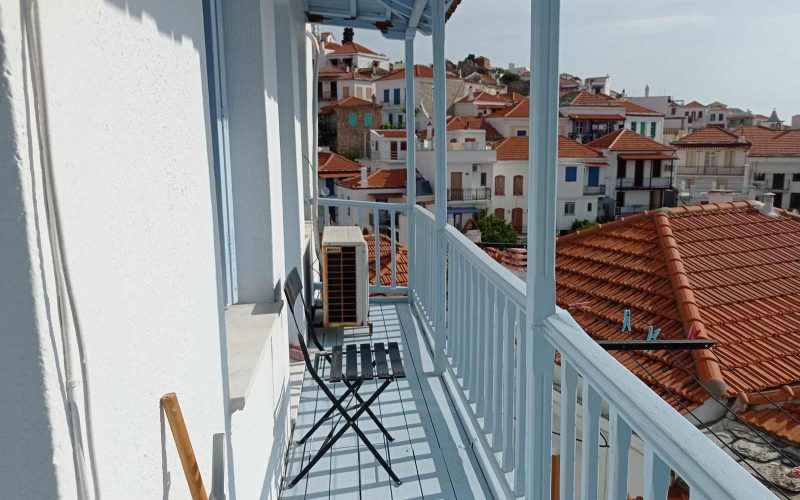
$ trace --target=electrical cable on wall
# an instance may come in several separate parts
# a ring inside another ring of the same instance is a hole
[[[63,248],[63,238],[54,180],[48,127],[44,72],[41,53],[38,2],[31,0],[23,10],[23,28],[25,35],[25,54],[30,62],[30,72],[33,102],[28,104],[33,108],[42,174],[46,219],[53,266],[55,274],[58,318],[62,342],[66,386],[68,424],[76,469],[76,480],[79,498],[100,500],[101,496],[97,469],[92,421],[90,379],[88,375],[88,361],[73,294],[68,265]],[[81,428],[81,419],[74,390],[80,385],[82,389],[84,423],[93,495],[89,493]],[[76,377],[73,365],[73,341],[77,347],[80,372],[80,377]],[[74,335],[74,339],[70,338],[70,330]]]

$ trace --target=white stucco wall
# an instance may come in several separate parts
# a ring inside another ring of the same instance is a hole
[[[224,335],[222,331],[208,130],[202,9],[198,3],[185,1],[160,4],[131,1],[88,1],[38,4],[46,95],[38,104],[47,109],[48,142],[75,310],[86,345],[98,473],[104,498],[190,498],[169,429],[160,415],[159,398],[171,390],[178,394],[203,476],[210,479],[212,433],[225,432]],[[34,161],[27,174],[18,169],[11,175],[18,189],[15,206],[3,207],[2,235],[12,230],[21,237],[2,249],[3,272],[15,268],[21,307],[3,314],[3,323],[21,326],[0,351],[0,366],[7,367],[7,356],[29,355],[13,378],[31,372],[27,398],[14,398],[15,416],[3,424],[3,457],[0,464],[0,498],[75,498],[74,472],[65,417],[59,323],[54,304],[54,282],[37,271],[51,263],[42,205],[31,211],[32,200],[41,199],[42,180],[23,179],[24,175],[38,175],[38,149],[20,134],[10,142],[18,161]],[[14,60],[9,80],[22,81],[20,35],[13,25],[20,18],[10,2],[3,2],[0,13],[3,53]],[[32,96],[16,93],[11,98],[17,106]],[[0,130],[8,130],[8,115],[0,113]],[[9,401],[4,383],[2,407]],[[10,126],[21,131],[22,121]]]

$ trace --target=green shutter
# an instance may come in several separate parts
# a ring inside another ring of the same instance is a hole
[[[636,130],[636,126],[637,122],[633,121],[635,122],[631,122],[631,130],[635,132]]]
[[[363,119],[365,128],[366,127],[371,127],[372,123],[372,113],[368,112],[364,114],[364,119]]]
[[[349,115],[349,126],[352,127],[356,127],[357,125],[357,113],[355,112],[350,112]]]
[[[657,125],[656,122],[651,122],[650,133],[650,137],[653,139],[655,139],[656,133],[656,129]]]
[[[640,133],[641,135],[645,135],[645,130],[646,122],[640,122]]]

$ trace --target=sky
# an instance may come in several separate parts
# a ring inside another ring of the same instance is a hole
[[[775,107],[781,119],[790,122],[792,115],[800,114],[800,0],[561,0],[560,70],[580,77],[610,75],[612,88],[632,96],[643,95],[645,85],[649,85],[651,95],[669,95],[687,102],[695,100],[705,104],[715,101],[769,115]],[[488,57],[494,67],[507,67],[508,63],[529,66],[530,0],[462,0],[446,29],[446,58],[459,61],[471,53]],[[378,31],[356,30],[354,40],[399,62],[403,57],[403,41],[384,39]],[[425,64],[432,62],[430,37],[417,36],[415,53],[416,63]],[[323,31],[332,31],[337,39],[341,39],[342,27],[323,27]]]

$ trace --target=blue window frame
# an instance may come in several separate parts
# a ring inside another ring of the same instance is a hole
[[[383,102],[388,104],[390,100],[390,93],[389,89],[384,89],[383,92]]]
[[[371,127],[372,123],[372,113],[368,112],[364,114],[363,121],[365,127]]]
[[[215,194],[217,200],[216,207],[217,228],[221,251],[225,303],[226,307],[238,302],[236,254],[235,249],[235,238],[231,184],[231,175],[228,122],[225,112],[227,108],[226,103],[225,71],[222,56],[224,52],[223,42],[221,5],[218,0],[203,0],[204,35],[206,44],[207,82],[208,92]]]
[[[401,89],[398,88],[394,89],[394,103],[395,105],[399,105],[400,103],[400,90]]]
[[[575,166],[566,166],[565,171],[565,181],[568,182],[575,182],[577,179],[577,167]]]

